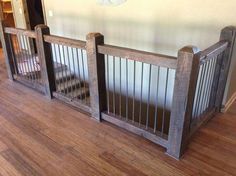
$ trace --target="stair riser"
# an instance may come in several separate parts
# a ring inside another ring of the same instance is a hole
[[[68,86],[68,88],[65,82],[64,85],[65,83],[65,89],[63,86],[60,91],[60,89],[57,91],[62,92],[66,94],[72,92],[72,91],[80,88],[84,86],[84,83],[79,83],[72,86]]]
[[[56,78],[56,83],[58,84],[63,83],[69,80],[72,80],[76,78],[75,75],[64,75],[64,77]]]

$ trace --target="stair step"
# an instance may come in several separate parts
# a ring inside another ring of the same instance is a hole
[[[55,75],[57,83],[64,82],[68,80],[75,79],[75,74],[71,73],[71,71],[67,70],[63,70],[65,71],[56,72]]]
[[[71,79],[73,80],[68,80],[64,82],[57,85],[57,91],[61,92],[68,93],[75,89],[80,88],[82,85],[83,87],[83,82],[79,81],[81,80],[75,79]]]
[[[85,87],[80,87],[82,88],[75,89],[75,90],[68,93],[67,96],[71,97],[73,99],[78,98],[76,99],[81,99],[81,100],[86,98],[89,97],[89,88]]]

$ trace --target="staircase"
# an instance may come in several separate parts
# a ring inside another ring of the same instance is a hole
[[[56,81],[56,87],[57,93],[61,93],[64,96],[68,98],[72,101],[73,100],[77,100],[89,102],[90,101],[86,101],[89,99],[89,90],[88,86],[85,82],[80,80],[66,65],[60,63],[54,62],[54,69]],[[21,60],[21,62],[18,62],[17,67],[18,65],[19,74],[27,80],[31,80],[33,82],[38,81],[36,82],[40,82],[41,78],[41,71],[37,56],[36,59],[33,58],[25,60]]]
[[[61,93],[68,98],[69,98],[72,100],[83,100],[87,101],[87,100],[89,97],[89,90],[88,86],[85,82],[80,80],[71,70],[69,70],[67,66],[59,63],[54,62],[54,67],[56,82],[56,88],[58,93]]]

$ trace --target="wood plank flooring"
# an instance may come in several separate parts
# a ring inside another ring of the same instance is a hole
[[[6,72],[2,55],[0,55],[0,176],[65,176],[124,175],[138,176],[149,175],[173,176],[204,175],[215,176],[236,175],[236,102],[231,108],[227,114],[220,114],[211,121],[196,134],[187,151],[181,161],[177,161],[167,156],[163,148],[148,141],[105,122],[98,123],[87,116],[55,100],[49,100],[38,93],[17,83],[14,83],[6,79]]]

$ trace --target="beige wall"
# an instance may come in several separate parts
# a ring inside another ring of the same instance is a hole
[[[218,41],[220,32],[222,28],[228,25],[236,25],[235,10],[236,12],[236,0],[198,0],[194,1],[188,0],[128,0],[125,4],[115,7],[107,7],[96,4],[96,0],[44,0],[47,23],[50,27],[53,34],[61,35],[85,40],[86,34],[90,32],[99,32],[105,35],[105,39],[106,43],[125,46],[134,48],[162,53],[172,55],[176,55],[178,50],[185,45],[197,45],[201,50]],[[235,80],[228,87],[230,94],[236,90]],[[231,73],[235,73],[235,66],[234,64]],[[227,95],[225,101],[231,95]],[[50,11],[54,15],[50,16]]]

